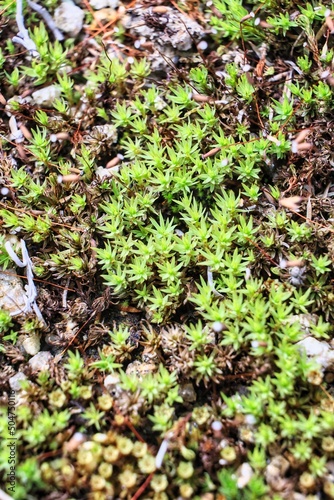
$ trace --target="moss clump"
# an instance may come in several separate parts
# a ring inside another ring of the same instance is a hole
[[[35,319],[34,312],[12,316],[5,310],[0,310],[0,361],[4,394],[0,416],[0,429],[5,438],[12,387],[16,392],[16,480],[15,499],[67,493],[74,498],[135,498],[139,493],[152,499],[222,497],[230,499],[291,498],[298,494],[334,497],[331,464],[333,453],[333,323],[332,162],[333,51],[331,35],[333,20],[329,4],[213,0],[212,4],[182,2],[177,6],[119,7],[110,36],[89,46],[88,38],[53,42],[43,23],[30,33],[41,57],[31,58],[0,38],[0,71],[5,83],[2,118],[0,263],[4,270],[13,264],[8,240],[22,260],[20,240],[25,240],[38,284],[37,300],[44,321]],[[42,371],[34,370],[22,339],[36,334],[52,357]],[[190,36],[189,49],[179,52],[174,42],[176,19],[182,19],[177,36]],[[0,0],[9,30],[16,32],[12,6]],[[0,478],[5,479],[10,472],[6,448],[0,452]],[[40,104],[37,86],[57,97]],[[28,7],[25,13],[27,27],[37,24]],[[165,41],[169,52],[162,52],[157,39]]]

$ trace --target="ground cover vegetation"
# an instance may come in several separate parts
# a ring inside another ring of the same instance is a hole
[[[13,261],[13,251],[26,263],[21,240],[25,241],[37,287],[36,309],[13,316],[4,308],[0,313],[0,382],[1,386],[0,433],[5,437],[8,425],[7,405],[14,375],[24,374],[16,392],[16,488],[9,492],[14,499],[206,499],[304,499],[334,498],[333,279],[333,96],[334,16],[331,2],[249,1],[227,0],[117,4],[110,20],[99,20],[88,3],[77,4],[85,11],[85,26],[79,34],[59,42],[29,5],[24,6],[24,20],[38,52],[37,58],[11,40],[17,32],[15,3],[1,0],[0,71],[1,76],[0,263],[5,272],[25,276]],[[168,57],[154,41],[138,42],[125,20],[138,9],[144,23],[163,37],[175,35],[167,20],[181,14],[201,26],[201,36],[189,34],[192,47]],[[33,368],[28,360],[40,350],[52,354],[44,368]],[[0,447],[0,476],[4,485],[9,470],[8,449]],[[40,103],[34,91],[52,87],[53,96]],[[52,15],[59,2],[51,0],[43,3]],[[311,339],[318,347],[317,357],[304,344]],[[40,347],[27,349],[27,341]]]

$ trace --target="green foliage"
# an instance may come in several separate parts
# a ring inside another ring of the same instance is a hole
[[[68,375],[69,379],[80,379],[83,374],[85,369],[84,365],[84,361],[81,357],[79,351],[74,351],[76,352],[69,351],[68,354],[68,361],[64,366],[68,371]]]
[[[255,91],[254,87],[251,85],[246,75],[242,75],[238,81],[236,85],[236,90],[239,96],[248,103],[250,103],[252,99],[252,96]]]
[[[1,309],[0,312],[0,332],[1,334],[6,333],[11,326],[12,326],[12,322],[10,314],[5,310]]]
[[[98,361],[93,362],[90,366],[97,368],[102,371],[112,372],[117,368],[123,367],[120,363],[116,363],[115,360],[115,356],[110,356],[106,355],[102,352],[100,352],[100,360]]]
[[[92,402],[89,407],[82,413],[83,419],[84,417],[87,421],[87,425],[90,426],[94,426],[97,430],[101,430],[101,425],[100,421],[103,420],[105,413],[98,410]]]
[[[65,64],[69,64],[67,57],[67,50],[62,47],[61,43],[57,39],[54,43],[49,42],[49,37],[47,32],[43,23],[38,26],[35,26],[32,32],[31,37],[35,43],[41,58],[36,58],[31,61],[31,66],[23,66],[21,70],[23,74],[29,77],[33,80],[34,85],[39,85],[44,83],[49,79],[55,76],[59,70],[64,69]]]
[[[228,38],[232,40],[238,39],[242,37],[246,40],[251,39],[258,41],[263,38],[264,34],[254,26],[254,18],[248,18],[246,22],[243,23],[243,19],[248,15],[248,10],[243,5],[242,0],[234,0],[230,1],[222,0],[214,0],[214,5],[221,15],[219,17],[213,16],[211,18],[211,22],[214,27],[224,38]]]

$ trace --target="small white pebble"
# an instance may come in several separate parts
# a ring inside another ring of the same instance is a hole
[[[226,167],[229,163],[229,162],[228,158],[226,158],[221,161],[221,165],[222,167]]]
[[[115,374],[116,375],[109,374],[111,375],[107,375],[104,380],[104,385],[108,391],[119,385],[119,376]]]
[[[19,372],[17,373],[9,379],[9,384],[12,390],[15,391],[20,391],[21,389],[21,384],[20,382],[27,379],[26,375],[22,372]]]
[[[261,20],[260,18],[256,18],[254,21],[254,25],[256,26],[260,24]]]
[[[131,56],[130,55],[127,59],[127,61],[129,64],[133,64],[134,62],[134,58]]]
[[[9,189],[5,187],[1,188],[1,192],[0,190],[2,196],[7,196],[9,193]]]
[[[48,371],[49,369],[49,365],[52,358],[52,354],[48,351],[40,351],[29,360],[28,362],[33,371]]]
[[[251,341],[251,347],[255,349],[259,347],[259,345],[260,345],[258,341]]]
[[[326,9],[324,13],[324,16],[325,18],[330,16],[331,14],[331,10],[330,9]]]
[[[238,468],[237,475],[238,476],[237,483],[238,488],[241,489],[245,487],[248,484],[254,473],[249,463],[245,462]]]
[[[49,138],[52,143],[58,142],[57,141],[58,139],[56,134],[50,134]]]
[[[135,49],[139,49],[141,46],[141,41],[139,40],[135,40],[134,45]]]

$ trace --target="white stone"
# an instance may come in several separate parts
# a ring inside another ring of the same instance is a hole
[[[62,31],[69,34],[70,36],[74,37],[79,34],[83,26],[84,15],[84,11],[71,2],[64,1],[55,11],[54,16],[54,21],[57,27]]]
[[[113,375],[111,374],[106,376],[104,382],[104,386],[108,389],[106,390],[111,390],[113,389],[119,384],[120,380],[119,376],[117,374]]]
[[[51,353],[47,351],[40,351],[40,352],[31,358],[28,363],[31,367],[33,371],[47,371],[49,368],[49,363],[52,357]]]
[[[26,293],[23,286],[21,279],[15,275],[15,271],[13,269],[9,269],[6,271],[0,271],[0,309],[6,310],[11,316],[16,316],[24,313],[26,306]]]
[[[40,338],[38,334],[37,333],[33,333],[28,336],[24,336],[26,337],[22,340],[22,345],[27,353],[28,354],[32,356],[35,356],[40,350]]]
[[[236,473],[237,477],[237,485],[239,489],[243,488],[248,484],[254,473],[249,463],[245,462],[237,469]]]
[[[96,10],[100,10],[104,8],[108,8],[115,9],[119,6],[119,0],[89,0],[89,2],[92,8]]]
[[[12,390],[15,391],[20,391],[21,389],[21,384],[20,382],[27,379],[26,375],[22,372],[19,372],[17,373],[9,379],[9,384]]]
[[[329,366],[334,365],[334,351],[331,347],[327,342],[321,341],[309,336],[302,340],[296,344],[301,347],[305,351],[307,356],[313,359],[324,369],[328,368]]]
[[[275,491],[282,491],[286,486],[286,482],[285,475],[290,466],[289,462],[282,455],[274,456],[267,466],[264,472],[264,476],[268,484],[273,487]]]
[[[32,99],[34,104],[41,106],[47,106],[51,107],[56,99],[59,99],[61,95],[61,88],[57,85],[50,85],[52,86],[45,87],[39,90],[35,91],[32,95]]]
[[[195,21],[185,14],[170,7],[166,7],[166,12],[158,16],[159,27],[157,28],[146,22],[147,16],[152,16],[151,8],[137,8],[132,10],[131,15],[124,16],[121,21],[124,27],[130,30],[131,33],[141,40],[145,39],[157,45],[157,53],[152,54],[152,61],[160,57],[161,60],[152,67],[153,71],[157,70],[160,65],[162,69],[167,63],[163,64],[163,59],[160,55],[161,51],[164,56],[171,59],[181,51],[187,51],[191,49],[194,42],[198,44],[205,35],[204,29]]]

